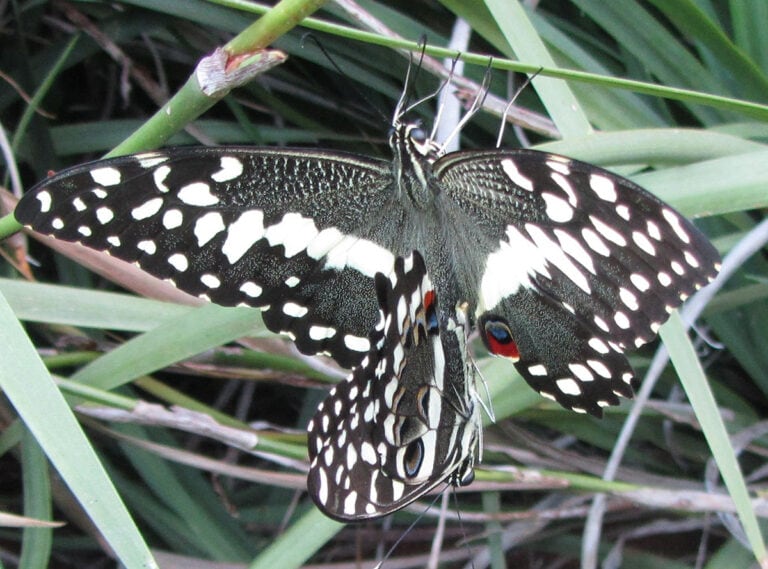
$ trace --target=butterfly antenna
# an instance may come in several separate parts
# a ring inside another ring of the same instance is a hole
[[[419,41],[420,53],[417,64],[414,63],[413,54],[409,52],[409,63],[406,72],[402,93],[395,107],[394,114],[392,120],[393,126],[399,124],[403,116],[410,111],[413,106],[408,102],[411,96],[412,86],[416,83],[421,66],[425,55],[426,43],[426,36],[422,35]]]
[[[453,59],[447,79],[443,80],[433,95],[433,96],[437,96],[448,84],[452,83],[458,62],[462,54],[457,54]],[[433,128],[429,138],[434,140],[446,105],[444,97],[438,106],[433,123]]]
[[[406,114],[410,112],[415,108],[427,101],[438,96],[437,95],[445,88],[445,86],[451,82],[453,75],[455,65],[455,61],[449,77],[441,81],[437,89],[431,93],[407,105],[403,113]],[[423,43],[419,61],[419,65],[417,69],[417,72],[421,70],[423,60],[425,56],[426,43]],[[415,84],[418,76],[414,77],[413,83]],[[425,38],[422,38],[422,41],[426,42]],[[438,113],[441,111],[438,108]],[[457,55],[458,58],[461,55]]]
[[[313,41],[326,59],[338,74],[348,79],[353,92],[378,114],[383,121],[387,122],[389,118],[365,95],[365,93],[356,87],[354,82],[348,74],[344,72],[325,47],[313,33],[309,32],[303,34],[300,40],[300,47],[304,47],[305,41]]]
[[[515,92],[510,100],[505,107],[503,113],[496,144],[496,148],[500,148],[507,120],[507,116],[512,106],[524,89],[531,83],[534,78],[540,74],[543,68],[539,68],[536,72],[531,75],[526,77],[526,79],[523,83]]]
[[[392,119],[392,125],[394,126],[400,123],[402,118],[405,113],[404,109],[408,96],[409,85],[411,80],[411,74],[413,63],[412,55],[409,55],[409,63],[406,72],[403,89],[399,99],[395,107]]]
[[[482,107],[487,97],[489,91],[491,79],[491,73],[492,57],[489,63],[480,88],[471,105],[464,115],[442,144],[444,146],[448,144],[451,140],[457,136],[469,121]]]

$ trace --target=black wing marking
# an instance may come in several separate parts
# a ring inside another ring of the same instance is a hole
[[[304,353],[328,353],[346,368],[357,364],[368,350],[367,337],[377,318],[373,274],[390,271],[394,257],[383,243],[392,240],[381,234],[378,212],[393,209],[391,168],[387,162],[336,153],[290,149],[225,148],[179,148],[99,161],[71,168],[45,180],[25,195],[14,212],[19,222],[45,234],[80,243],[134,263],[154,276],[172,281],[178,288],[224,306],[246,305],[263,308],[265,324],[273,331],[289,333]]]

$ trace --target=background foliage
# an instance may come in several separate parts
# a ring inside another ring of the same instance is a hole
[[[438,533],[439,506],[433,506],[397,547],[385,567],[423,566],[433,540],[442,536],[442,566],[461,566],[473,557],[474,567],[596,567],[749,567],[766,559],[758,525],[765,530],[765,416],[768,387],[768,269],[758,233],[768,199],[768,48],[768,3],[720,0],[547,0],[536,2],[442,0],[438,2],[329,3],[307,26],[290,29],[289,15],[269,20],[275,47],[289,54],[287,62],[237,90],[170,139],[171,144],[319,145],[386,157],[386,129],[408,65],[407,49],[424,33],[430,46],[445,46],[458,16],[472,28],[466,79],[479,83],[488,68],[480,54],[494,54],[489,112],[480,112],[462,132],[462,146],[485,148],[495,145],[501,107],[521,83],[509,70],[545,70],[519,96],[511,116],[529,128],[507,128],[505,146],[535,145],[615,168],[696,218],[723,254],[742,246],[759,252],[736,262],[734,274],[709,304],[692,338],[709,381],[702,376],[682,332],[672,327],[664,333],[678,371],[666,365],[640,417],[614,480],[601,480],[631,404],[610,411],[602,422],[565,411],[536,396],[507,363],[476,355],[490,391],[497,422],[485,429],[483,465],[474,484],[451,501]],[[64,244],[40,243],[16,236],[3,242],[0,285],[0,384],[6,396],[0,403],[0,566],[102,567],[116,557],[126,566],[187,567],[293,567],[308,563],[355,567],[384,553],[426,506],[418,505],[385,520],[346,528],[319,515],[304,492],[305,426],[328,385],[344,374],[322,362],[297,356],[284,342],[265,333],[255,311],[179,304],[174,292],[121,264]],[[101,156],[123,142],[186,82],[198,60],[246,29],[262,10],[244,2],[192,0],[65,1],[0,2],[0,119],[8,137],[5,182],[16,193],[57,169]],[[429,95],[440,84],[428,60],[417,80],[416,93]],[[631,358],[640,375],[647,370],[656,346],[647,346]],[[259,47],[257,37],[241,33],[238,46]],[[429,122],[435,111],[430,101],[415,109]],[[134,149],[151,146],[154,138],[131,138]],[[749,493],[732,459],[736,448]],[[706,406],[710,387],[721,412]],[[714,466],[711,450],[724,475],[728,493]],[[570,77],[568,87],[550,75]],[[311,2],[287,2],[310,10]]]

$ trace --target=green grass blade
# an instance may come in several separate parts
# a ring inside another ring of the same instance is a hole
[[[556,67],[555,63],[520,3],[516,0],[486,0],[486,6],[500,27],[503,35],[511,49],[520,60],[550,68]],[[564,138],[587,135],[592,129],[576,98],[566,82],[539,76],[533,79],[533,84],[548,113],[558,127]]]
[[[755,512],[752,506],[748,490],[723,420],[696,353],[686,334],[685,328],[679,314],[675,311],[660,332],[687,396],[694,410],[729,493],[734,501],[738,514],[755,556],[758,561],[763,564],[768,563],[765,546]]]
[[[238,338],[257,333],[263,329],[257,326],[260,322],[259,312],[248,308],[224,308],[213,305],[205,305],[197,309],[166,322],[150,331],[134,338],[82,368],[73,375],[72,379],[107,390],[117,387],[137,378]]]
[[[292,569],[300,567],[323,545],[341,530],[345,526],[326,517],[318,510],[314,508],[307,512],[282,534],[250,564],[249,569],[272,569],[276,567],[283,569]]]
[[[121,561],[127,567],[157,567],[149,550],[66,402],[58,390],[5,299],[0,296],[0,386],[61,476]]]
[[[41,322],[92,328],[141,332],[150,330],[171,319],[178,318],[195,310],[195,308],[171,303],[141,298],[125,294],[104,292],[64,286],[35,283],[0,278],[0,290],[19,319],[24,321]]]
[[[48,464],[44,454],[38,443],[26,428],[22,440],[22,460],[24,492],[24,512],[25,516],[39,520],[48,521],[52,519],[51,491]],[[50,563],[51,548],[53,539],[53,529],[48,527],[29,527],[24,530],[22,549],[22,555],[18,565],[20,569],[47,567]]]

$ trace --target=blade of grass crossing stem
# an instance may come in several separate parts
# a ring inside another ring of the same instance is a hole
[[[486,0],[486,5],[496,21],[509,45],[521,61],[538,64],[544,67],[553,68],[557,66],[520,3],[516,0]],[[582,136],[590,133],[592,129],[573,92],[565,81],[540,76],[533,79],[533,84],[548,113],[557,126],[565,139],[571,136]]]
[[[765,546],[745,482],[716,402],[694,349],[687,337],[682,321],[678,313],[674,311],[665,327],[661,329],[660,334],[670,354],[671,359],[693,408],[728,491],[733,500],[741,522],[756,558],[763,566],[767,566]]]
[[[48,457],[121,562],[127,567],[156,568],[157,564],[75,418],[36,352],[32,344],[2,295],[0,297],[0,386]]]

